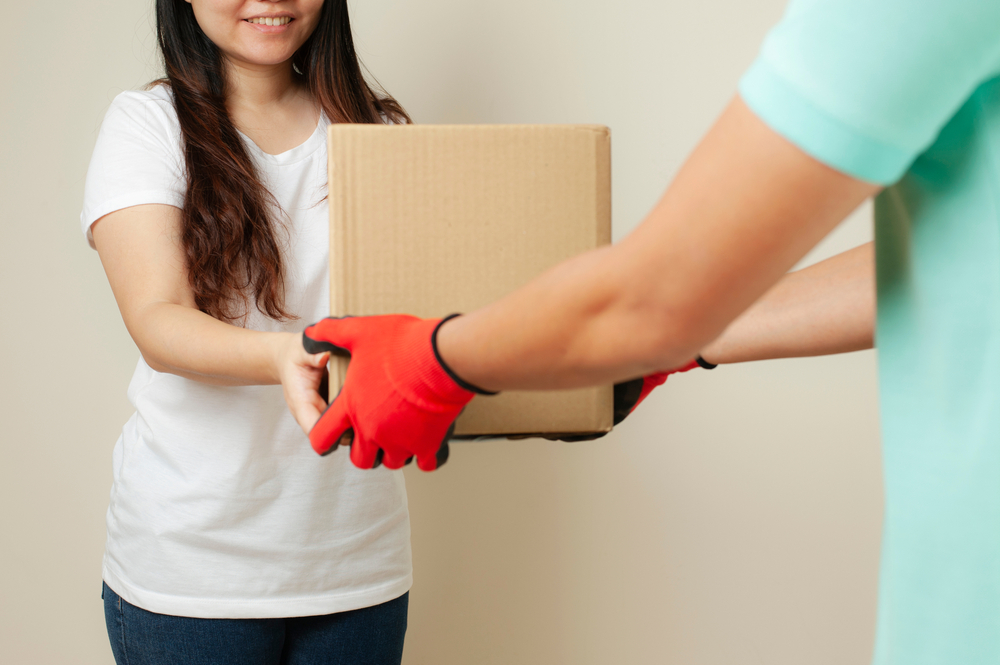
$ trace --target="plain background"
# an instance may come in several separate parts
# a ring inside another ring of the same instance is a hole
[[[757,363],[675,376],[630,420],[602,441],[572,444],[531,441],[455,445],[450,465],[431,475],[407,469],[412,515],[415,574],[405,664],[521,663],[847,664],[868,662],[873,641],[881,501],[874,352],[839,357]],[[159,74],[149,0],[96,0],[86,3],[23,2],[9,17],[0,49],[0,191],[3,237],[0,247],[0,357],[2,434],[0,552],[0,662],[111,664],[99,593],[112,446],[131,410],[124,393],[138,356],[121,320],[96,254],[85,245],[78,223],[86,167],[104,111],[117,92],[140,87]],[[354,0],[353,17],[358,48],[369,68],[421,123],[602,123],[612,128],[615,234],[619,239],[642,218],[730,97],[769,27],[781,17],[783,0],[604,0],[510,0],[502,4],[457,0]],[[812,253],[811,261],[870,239],[870,210],[863,209]]]

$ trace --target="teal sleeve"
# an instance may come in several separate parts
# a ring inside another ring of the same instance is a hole
[[[749,108],[771,128],[820,161],[855,178],[888,185],[901,178],[915,158],[932,144],[942,128],[982,83],[1000,74],[1000,0],[792,0],[781,22],[767,35],[757,59],[740,81],[739,93]]]

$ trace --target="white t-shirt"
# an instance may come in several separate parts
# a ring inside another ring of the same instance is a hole
[[[155,613],[208,618],[263,618],[318,615],[366,607],[399,597],[411,587],[410,531],[403,475],[383,468],[365,472],[352,467],[346,450],[319,458],[286,407],[281,386],[218,387],[153,370],[140,358],[127,394],[136,411],[125,425],[113,453],[114,478],[107,517],[108,536],[103,566],[104,580],[128,602]],[[180,131],[169,88],[160,85],[147,92],[124,92],[113,101],[102,125],[87,176],[81,225],[91,244],[90,225],[110,212],[139,204],[167,204],[182,208],[186,184]],[[328,231],[326,119],[305,143],[279,155],[267,155],[244,136],[264,181],[289,218],[286,258],[287,308],[300,319],[281,325],[255,311],[246,326],[255,330],[298,331],[329,313]]]

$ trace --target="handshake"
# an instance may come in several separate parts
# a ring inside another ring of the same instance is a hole
[[[448,367],[438,351],[437,338],[440,327],[456,315],[442,319],[422,319],[405,315],[327,318],[305,329],[302,340],[307,353],[346,352],[352,356],[343,389],[329,404],[309,433],[311,445],[318,454],[327,455],[343,444],[351,447],[351,461],[359,468],[370,469],[382,465],[397,470],[415,460],[423,471],[434,471],[447,461],[455,421],[473,396],[495,394],[466,382]],[[616,384],[614,390],[614,424],[618,424],[672,373],[684,372],[699,366],[709,369],[715,367],[699,358],[681,367]]]

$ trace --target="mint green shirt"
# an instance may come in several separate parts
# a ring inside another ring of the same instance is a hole
[[[783,21],[770,32],[758,58],[739,84],[742,98],[763,121],[814,158],[857,178],[890,186],[875,200],[878,304],[877,334],[885,482],[885,509],[875,661],[876,665],[1000,665],[1000,0],[792,0]]]

